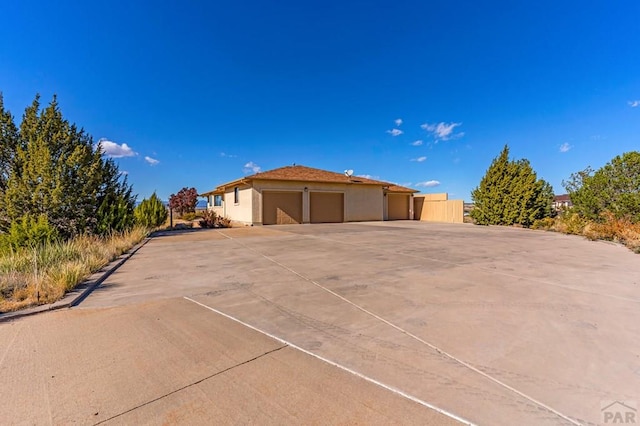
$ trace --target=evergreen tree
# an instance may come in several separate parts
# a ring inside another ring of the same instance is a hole
[[[528,227],[532,225],[534,221],[551,215],[551,206],[553,199],[553,191],[551,185],[538,177],[527,159],[515,161],[509,160],[509,148],[505,145],[499,156],[495,158],[478,186],[471,193],[475,206],[471,213],[472,218],[479,224],[486,225],[509,225],[518,224]]]
[[[38,218],[44,215],[64,239],[82,233],[100,233],[123,229],[132,224],[131,215],[134,203],[130,188],[125,181],[120,181],[117,166],[110,160],[105,160],[100,149],[94,149],[92,138],[82,130],[64,119],[55,96],[51,102],[44,110],[40,110],[39,95],[26,110],[18,133],[19,137],[3,197],[2,211],[10,222],[25,218]],[[116,204],[113,208],[108,205],[112,202]]]
[[[166,223],[168,211],[166,207],[154,192],[149,199],[145,199],[136,207],[134,212],[137,224],[149,228],[156,228]]]
[[[0,232],[8,229],[10,222],[3,205],[4,205],[4,196],[8,182],[9,176],[13,165],[18,144],[18,130],[14,122],[13,117],[9,111],[4,109],[4,102],[2,94],[0,92]]]
[[[602,214],[608,212],[619,218],[625,217],[634,222],[640,222],[640,151],[631,151],[616,157],[600,169],[594,172],[591,168],[572,174],[570,180],[563,183],[569,194],[574,207],[575,211],[585,218],[598,221],[602,220]]]

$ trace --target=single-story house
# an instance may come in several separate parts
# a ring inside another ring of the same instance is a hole
[[[319,223],[413,219],[413,194],[419,191],[389,183],[355,176],[348,172],[339,173],[297,165],[291,165],[244,177],[221,185],[211,191],[199,195],[208,198],[207,207],[220,215],[228,218],[237,223],[253,225]]]

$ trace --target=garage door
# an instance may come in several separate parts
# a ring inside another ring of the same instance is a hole
[[[263,192],[262,196],[263,204],[263,225],[280,224],[298,224],[302,223],[302,192]]]
[[[388,220],[405,220],[409,219],[409,208],[410,196],[402,194],[387,194],[388,210]]]
[[[320,192],[310,192],[310,219],[311,223],[338,223],[344,221],[344,193]]]

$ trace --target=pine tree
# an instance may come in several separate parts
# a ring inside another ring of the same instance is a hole
[[[154,192],[149,199],[145,199],[136,207],[134,212],[137,224],[149,228],[155,228],[163,225],[166,221],[168,212],[166,207]]]
[[[96,215],[96,232],[102,235],[108,234],[112,232],[120,232],[132,227],[135,221],[134,210],[136,196],[132,194],[132,188],[128,185],[126,175],[121,181],[121,174],[113,160],[109,159],[104,162],[102,172],[102,184],[97,201],[99,206]]]
[[[519,224],[529,228],[535,220],[550,216],[553,193],[550,183],[538,178],[528,160],[509,161],[509,147],[505,146],[499,156],[495,158],[477,188],[472,191],[472,196],[475,206],[471,213],[472,218],[479,224],[486,225],[508,225]]]
[[[9,111],[4,109],[4,102],[2,94],[0,92],[0,232],[8,229],[10,222],[4,207],[4,196],[15,157],[18,144],[18,130],[14,122],[13,117]]]
[[[2,210],[10,222],[26,217],[37,218],[44,215],[64,239],[82,233],[99,233],[123,229],[133,223],[131,218],[134,202],[131,191],[125,180],[120,182],[117,166],[110,160],[105,160],[100,149],[95,149],[90,136],[63,118],[55,95],[46,109],[40,110],[39,95],[25,111],[19,131],[19,137],[3,198]],[[114,209],[122,213],[110,212],[110,202],[116,203]]]

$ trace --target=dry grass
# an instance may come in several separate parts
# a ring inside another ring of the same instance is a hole
[[[640,254],[640,223],[634,223],[627,218],[616,218],[613,214],[607,213],[603,214],[600,222],[589,221],[576,214],[569,211],[559,215],[553,219],[545,219],[535,222],[532,228],[537,229],[541,229],[559,232],[567,234],[581,235],[591,240],[605,240],[617,242],[625,245],[635,252]]]
[[[66,242],[45,245],[41,247],[0,254],[0,313],[14,311],[29,306],[57,302],[66,293],[92,274],[128,250],[143,239],[148,233],[146,229],[136,228],[131,231],[102,238],[91,236],[82,236]]]
[[[603,215],[604,221],[600,223],[590,223],[584,228],[583,235],[588,238],[594,240],[603,239],[618,242],[624,244],[635,252],[640,254],[640,223],[632,223],[628,218],[616,218],[610,214]]]

